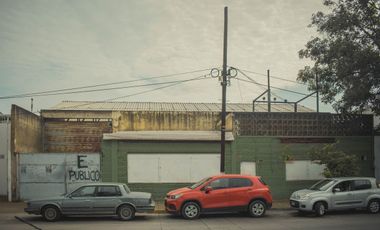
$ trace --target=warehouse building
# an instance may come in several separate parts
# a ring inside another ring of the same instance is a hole
[[[80,184],[99,180],[123,182],[128,183],[132,189],[152,192],[156,199],[162,199],[167,191],[180,186],[188,185],[202,178],[219,172],[220,158],[220,117],[221,105],[214,103],[95,102],[82,102],[65,101],[50,109],[42,110],[40,118],[16,106],[12,107],[12,119],[19,120],[12,128],[12,135],[17,141],[12,141],[12,155],[17,169],[12,171],[17,178],[12,184],[14,197],[25,199],[30,198],[31,194],[40,195],[47,191],[58,193],[67,191]],[[263,176],[272,189],[274,198],[279,199],[287,198],[292,191],[309,185],[321,178],[323,167],[310,161],[309,152],[314,148],[319,148],[329,143],[336,143],[339,149],[358,156],[362,176],[374,176],[374,150],[373,123],[371,115],[341,115],[326,113],[316,113],[306,107],[298,106],[298,112],[294,113],[294,107],[289,104],[274,104],[268,114],[266,104],[256,104],[254,113],[251,104],[232,104],[227,105],[227,118],[226,173],[239,173]],[[25,129],[30,130],[28,144],[18,136],[26,134]]]

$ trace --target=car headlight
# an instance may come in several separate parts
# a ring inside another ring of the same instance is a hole
[[[310,196],[311,195],[308,194],[300,196],[300,198],[298,199],[303,200],[307,200]]]
[[[172,199],[174,200],[179,198],[183,195],[182,194],[178,194],[176,195],[172,195],[171,194],[170,199]]]

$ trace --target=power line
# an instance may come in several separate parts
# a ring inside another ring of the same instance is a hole
[[[276,76],[271,75],[270,77],[276,79],[289,82],[298,84],[302,85],[306,85],[308,84],[300,82],[292,80],[291,80],[284,78]],[[260,73],[252,71],[240,69],[240,70],[250,73],[255,74],[260,76],[264,76],[267,77],[267,75],[265,74]]]
[[[177,85],[188,82],[193,81],[208,79],[207,77],[211,75],[209,74],[205,75],[199,76],[198,77],[190,79],[180,81],[173,83],[169,85],[163,86],[156,88],[148,90],[142,91],[143,92],[134,93],[122,96],[109,99],[103,101],[99,101],[102,102],[108,102],[124,98],[130,97],[147,93],[155,91],[162,89],[171,87]],[[96,102],[90,102],[82,104],[64,107],[60,109],[62,109],[75,108],[92,104],[98,103],[100,102],[98,101]]]
[[[309,94],[306,94],[295,91],[290,90],[277,87],[273,86],[270,87],[272,88],[283,91],[292,93],[305,96]],[[236,78],[237,80],[250,83],[254,83],[253,84],[265,86],[265,85],[260,83],[254,82],[248,80],[237,78]]]
[[[116,82],[99,84],[91,85],[87,86],[77,87],[68,88],[52,90],[37,92],[25,93],[16,95],[4,96],[0,97],[0,99],[20,98],[27,97],[37,96],[60,95],[58,94],[52,94],[52,93],[68,91],[76,90],[81,89],[93,88],[103,86],[114,85],[118,84],[129,83],[148,80],[164,78],[166,78],[183,75],[189,74],[206,71],[207,70],[211,70],[211,68],[207,68],[209,69],[204,69],[192,71],[178,73],[165,75],[160,75],[160,76],[144,78],[133,80],[120,81]],[[59,93],[62,94],[67,94],[65,93]]]

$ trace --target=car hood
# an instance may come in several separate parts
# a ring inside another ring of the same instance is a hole
[[[188,191],[189,191],[193,190],[187,187],[182,187],[184,188],[180,188],[175,190],[170,191],[167,195],[175,195],[187,192]]]
[[[306,189],[302,189],[304,190],[299,190],[293,193],[291,197],[294,198],[299,199],[299,198],[304,196],[307,195],[314,195],[320,193],[321,193],[321,191]]]
[[[64,199],[66,197],[64,196],[57,196],[53,197],[42,198],[27,200],[26,202],[39,202],[54,201],[60,201]]]
[[[128,197],[129,196],[133,198],[144,199],[150,199],[151,197],[151,193],[143,192],[132,192],[128,193]]]

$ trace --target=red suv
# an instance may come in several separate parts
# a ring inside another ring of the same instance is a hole
[[[169,192],[165,199],[165,208],[168,213],[176,214],[180,214],[187,219],[196,219],[201,213],[232,212],[248,211],[252,217],[260,217],[264,215],[266,210],[272,206],[272,196],[269,188],[261,178],[256,176],[234,175],[219,175],[206,178],[191,186],[178,189]]]

